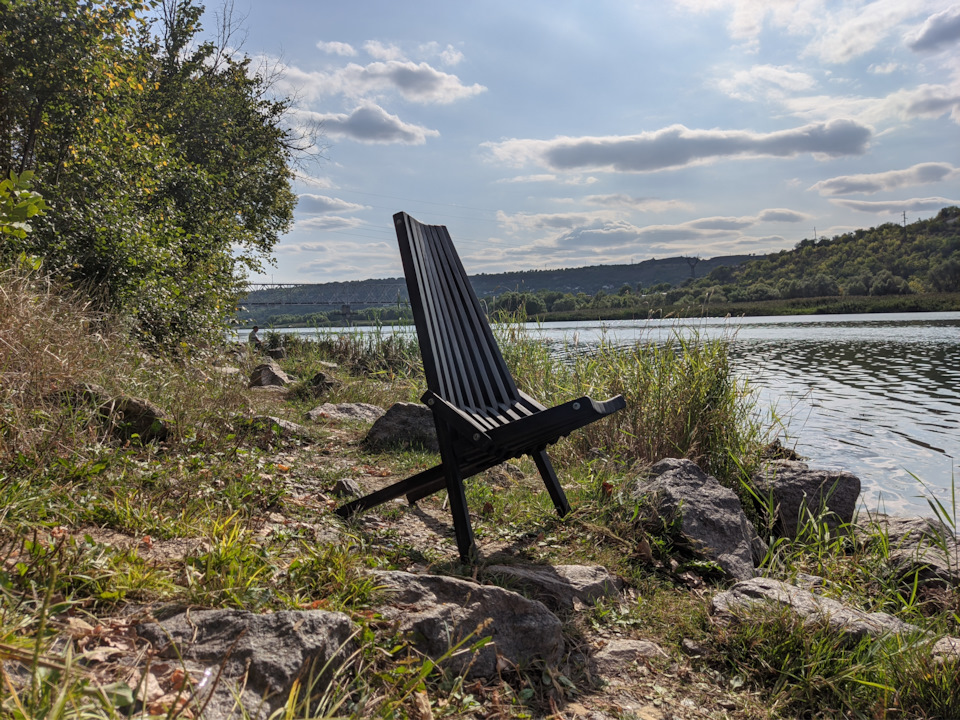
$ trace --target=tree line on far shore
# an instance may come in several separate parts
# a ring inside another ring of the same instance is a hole
[[[591,294],[545,289],[534,291],[510,290],[481,298],[490,316],[520,316],[550,320],[583,317],[644,317],[649,315],[683,314],[815,312],[863,312],[878,310],[960,309],[960,298],[944,298],[943,294],[960,293],[960,207],[945,207],[935,217],[903,226],[891,223],[827,238],[801,241],[796,247],[733,266],[716,267],[703,278],[691,278],[675,285],[663,282],[647,286],[628,283]],[[265,325],[315,327],[407,321],[412,318],[408,306],[358,308],[349,312],[283,312],[266,308],[259,311],[258,321]]]

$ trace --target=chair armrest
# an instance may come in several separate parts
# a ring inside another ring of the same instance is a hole
[[[463,437],[478,447],[487,448],[492,448],[494,443],[483,427],[478,424],[470,415],[432,391],[428,390],[420,399],[434,412],[435,416],[445,422],[453,428]]]

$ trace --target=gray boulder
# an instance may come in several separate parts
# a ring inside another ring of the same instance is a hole
[[[778,460],[766,464],[753,478],[754,488],[763,496],[772,495],[777,514],[775,520],[783,537],[795,538],[801,523],[806,520],[806,510],[816,518],[821,518],[833,532],[848,526],[852,521],[861,492],[861,481],[854,475],[846,471],[811,470],[806,463],[789,460]]]
[[[395,621],[417,649],[436,660],[466,638],[460,649],[444,662],[454,671],[469,678],[496,678],[501,671],[539,661],[554,667],[562,657],[564,645],[560,620],[541,603],[500,587],[479,585],[468,580],[432,575],[418,575],[397,571],[379,571],[373,573],[378,583],[388,590],[389,601],[378,610],[388,619]],[[471,653],[467,648],[486,636],[492,638],[491,642]]]
[[[320,420],[370,422],[374,422],[384,415],[385,411],[381,407],[367,403],[341,403],[337,404],[325,403],[308,412],[307,417],[311,420]]]
[[[883,537],[889,550],[888,563],[890,574],[911,583],[915,576],[920,584],[947,587],[960,585],[960,540],[952,527],[938,520],[930,518],[903,518],[879,514],[857,523],[860,532]]]
[[[852,641],[857,641],[866,636],[877,637],[889,634],[918,632],[916,627],[886,613],[868,613],[846,606],[840,602],[771,578],[754,578],[736,584],[729,590],[715,596],[712,601],[712,611],[719,616],[741,617],[764,607],[781,609],[786,608],[806,621],[812,623],[824,623]]]
[[[320,397],[338,385],[339,381],[333,376],[321,371],[316,373],[310,380],[309,385],[311,391],[315,397]]]
[[[355,479],[351,478],[341,478],[336,483],[333,489],[333,494],[338,497],[344,498],[349,497],[359,497],[363,494],[363,490]]]
[[[99,409],[99,413],[107,424],[113,436],[124,441],[132,439],[137,436],[142,443],[165,440],[169,436],[170,420],[166,413],[149,401],[140,398],[119,396],[104,402]]]
[[[786,609],[800,617],[806,623],[819,625],[824,623],[852,644],[866,637],[879,637],[904,634],[915,637],[922,632],[918,627],[886,613],[868,613],[844,605],[840,602],[780,581],[767,578],[756,578],[735,584],[729,591],[718,594],[712,600],[712,612],[719,618],[756,622],[756,612],[766,608],[778,613]],[[936,639],[931,634],[928,649],[931,659],[938,663],[948,660],[955,662],[960,660],[960,638],[947,636]]]
[[[260,433],[268,433],[284,439],[309,439],[309,430],[304,426],[273,416],[255,416],[248,419],[240,419],[248,431]]]
[[[731,577],[741,580],[753,577],[755,549],[758,539],[754,527],[744,513],[739,499],[733,491],[724,487],[712,476],[706,474],[692,461],[684,459],[663,459],[651,468],[652,479],[639,479],[633,490],[636,497],[647,497],[663,518],[679,518],[681,534],[700,555],[717,563]]]
[[[355,647],[352,637],[357,628],[345,614],[321,611],[287,611],[265,614],[234,610],[202,610],[181,614],[159,622],[145,623],[137,626],[137,634],[152,644],[161,657],[183,663],[187,672],[198,680],[206,676],[209,680],[194,692],[194,707],[208,703],[203,717],[213,720],[246,717],[265,719],[284,705],[298,678],[304,686],[316,679],[313,694],[320,695],[338,671],[342,671]]]
[[[280,367],[275,361],[271,360],[255,367],[251,374],[250,378],[249,387],[255,387],[274,386],[285,387],[291,384],[293,381]]]
[[[485,572],[487,576],[499,576],[514,582],[532,591],[533,595],[549,606],[572,611],[577,603],[592,605],[602,598],[618,599],[624,583],[601,566],[566,565],[550,566],[509,566],[497,565],[488,567]]]
[[[438,452],[439,448],[433,414],[431,410],[424,405],[412,403],[400,402],[390,407],[383,416],[378,419],[368,433],[364,442],[372,448],[395,446],[407,447],[412,446],[422,447],[433,452]]]
[[[651,641],[619,638],[611,640],[602,648],[595,653],[592,658],[594,669],[605,677],[609,677],[631,672],[632,667],[642,659],[658,657],[664,658],[668,657],[666,653],[659,645]]]

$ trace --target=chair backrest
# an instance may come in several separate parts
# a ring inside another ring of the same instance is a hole
[[[454,247],[446,227],[423,225],[402,211],[394,216],[401,256],[422,355],[427,385],[430,390],[465,411],[494,417],[521,401],[521,397]]]

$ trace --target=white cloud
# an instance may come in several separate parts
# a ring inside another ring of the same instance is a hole
[[[954,122],[960,124],[960,89],[952,88],[942,85],[921,85],[917,89],[909,91],[902,91],[894,96],[903,103],[902,113],[908,117],[923,117],[934,118],[949,113]]]
[[[345,248],[353,243],[334,239],[336,236],[325,236],[321,239],[315,239],[318,232],[335,233],[355,230],[363,227],[367,224],[358,218],[334,216],[316,216],[297,220],[292,233],[286,236],[273,251],[279,255],[287,255],[327,253],[332,251],[338,244]],[[306,240],[297,240],[300,236],[311,238]]]
[[[437,70],[424,62],[418,63],[391,60],[386,62],[377,62],[362,66],[352,63],[330,76],[331,82],[343,93],[349,96],[361,97],[386,91],[396,91],[406,99],[414,102],[447,104],[457,100],[477,95],[487,89],[480,84],[464,85],[457,76]]]
[[[814,40],[808,45],[806,53],[830,63],[844,63],[868,53],[889,37],[906,22],[922,11],[919,3],[896,0],[876,0],[862,5],[846,4],[835,10],[826,12],[816,28],[818,32]]]
[[[319,124],[325,134],[331,137],[341,137],[368,144],[397,144],[419,145],[424,144],[428,137],[439,137],[439,131],[403,122],[399,117],[390,114],[377,105],[368,104],[356,108],[351,114],[337,113],[318,113],[307,111],[297,111],[296,115],[303,120]]]
[[[793,70],[786,66],[757,65],[745,70],[736,71],[733,76],[719,81],[718,86],[721,90],[730,96],[738,99],[753,100],[769,97],[781,97],[787,93],[794,93],[810,89],[816,85],[815,80],[809,74]]]
[[[905,121],[920,117],[934,118],[949,114],[955,122],[960,123],[960,90],[944,85],[925,84],[914,88],[896,91],[886,96],[877,98],[826,95],[797,97],[785,99],[782,104],[790,113],[808,120],[826,120],[837,117],[847,117],[867,125],[882,125],[897,121]]]
[[[351,212],[366,209],[364,205],[350,202],[324,195],[319,195],[306,193],[299,195],[297,207],[298,212],[313,214],[317,214],[335,212]]]
[[[903,212],[935,212],[947,206],[960,205],[960,199],[948,199],[940,197],[930,197],[928,198],[916,198],[901,200],[875,201],[862,201],[843,199],[830,199],[831,203],[850,209],[866,213],[881,214],[899,214]]]
[[[808,38],[805,54],[829,63],[845,63],[870,52],[888,42],[909,22],[935,9],[944,8],[944,0],[871,0],[850,0],[840,3],[833,3],[822,0],[674,0],[674,4],[694,12],[729,11],[728,30],[732,38],[755,50],[759,45],[762,32],[768,26],[780,29],[791,35]],[[927,18],[925,26],[914,39],[914,44],[928,42],[938,45],[955,40],[952,9]]]
[[[357,52],[350,44],[346,43],[333,41],[329,42],[319,41],[315,44],[317,48],[326,53],[342,56],[353,56],[357,55]]]
[[[519,214],[498,213],[498,218],[512,234],[518,231],[546,231],[539,238],[521,247],[512,244],[509,248],[509,260],[514,265],[526,258],[532,265],[543,266],[545,262],[552,267],[577,264],[593,264],[601,261],[598,255],[603,255],[602,262],[624,262],[626,256],[694,253],[709,256],[720,254],[752,252],[760,245],[771,249],[783,239],[778,236],[754,238],[743,235],[744,231],[762,222],[805,222],[811,219],[807,214],[783,208],[765,209],[755,216],[733,217],[703,217],[680,223],[639,226],[622,219],[609,217],[599,213]],[[477,262],[486,264],[497,259],[486,253],[477,256]]]
[[[313,282],[348,278],[355,279],[395,277],[403,273],[395,244],[380,242],[359,243],[327,239],[311,252],[319,257],[298,263],[296,273],[310,277]]]
[[[328,178],[321,178],[312,176],[298,170],[294,170],[294,175],[297,182],[303,185],[319,189],[329,189],[334,187],[333,182]]]
[[[602,215],[601,213],[524,213],[508,214],[502,211],[497,211],[497,220],[508,232],[513,233],[523,230],[550,230],[569,229],[592,222]]]
[[[435,41],[423,44],[418,48],[421,56],[428,57],[438,57],[443,65],[450,66],[454,66],[460,63],[464,58],[464,54],[449,44],[444,48],[441,48],[440,44]]]
[[[915,51],[938,51],[960,43],[960,5],[956,5],[941,12],[928,17],[921,28],[908,39],[908,47]]]
[[[663,212],[679,210],[689,210],[693,207],[688,203],[677,200],[665,200],[649,197],[636,197],[621,193],[601,195],[587,195],[583,200],[586,204],[609,207],[616,207],[643,212]]]
[[[879,65],[873,64],[868,67],[868,72],[879,75],[886,75],[891,74],[902,67],[896,62],[889,62]]]
[[[375,40],[371,40],[366,42],[363,46],[364,50],[372,57],[378,60],[392,61],[405,59],[403,52],[395,45],[387,45]]]
[[[804,213],[784,208],[772,208],[763,210],[757,217],[758,221],[769,222],[788,222],[793,223],[806,221],[810,219],[810,216]]]
[[[873,193],[892,190],[904,187],[939,182],[960,176],[960,168],[956,168],[947,163],[937,163],[932,162],[917,164],[904,170],[893,170],[877,173],[839,176],[818,182],[808,189],[817,191],[821,196],[838,196],[859,193]]]
[[[395,93],[412,102],[446,104],[482,93],[487,89],[480,84],[464,85],[457,76],[437,70],[424,62],[418,63],[396,60],[389,60],[384,62],[375,62],[364,65],[354,63],[329,71],[306,71],[291,65],[284,65],[274,62],[280,72],[276,85],[277,92],[306,101],[312,101],[324,96],[341,95],[356,99],[372,98],[388,93]]]
[[[482,144],[495,161],[516,166],[533,163],[554,171],[597,170],[612,172],[653,172],[705,163],[726,158],[789,157],[808,153],[818,156],[834,157],[864,154],[873,132],[867,127],[851,120],[833,120],[829,122],[808,125],[783,131],[768,133],[734,130],[691,130],[681,125],[674,125],[657,131],[628,136],[588,137],[561,137],[550,140],[516,139]]]
[[[532,174],[530,175],[525,175],[499,179],[494,182],[501,184],[523,183],[534,182],[550,182],[557,181],[558,176],[554,174]]]

